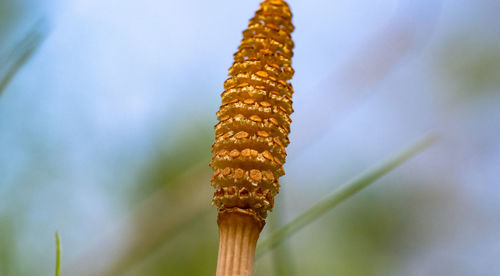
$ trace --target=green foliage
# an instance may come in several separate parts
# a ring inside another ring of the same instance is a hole
[[[464,100],[468,100],[479,97],[489,96],[489,93],[498,93],[498,88],[500,84],[500,48],[497,41],[488,37],[480,39],[481,43],[477,43],[477,40],[471,40],[469,31],[456,37],[451,39],[443,44],[437,59],[438,65],[437,67],[443,75],[447,85],[451,87],[450,91]]]
[[[206,164],[205,169],[209,170],[208,163],[210,159],[210,145],[212,138],[212,131],[207,122],[203,121],[203,123],[189,122],[195,125],[191,128],[171,130],[169,131],[180,132],[177,136],[171,137],[172,139],[165,141],[163,137],[169,137],[169,135],[162,135],[162,141],[157,147],[156,153],[152,157],[146,164],[143,170],[139,173],[140,185],[135,188],[131,193],[135,199],[142,199],[160,189],[183,189],[182,182],[177,180],[187,171],[201,163]]]
[[[15,227],[12,222],[12,219],[8,216],[0,216],[0,271],[0,275],[12,275],[17,273],[16,247],[15,241],[16,235],[15,231]]]

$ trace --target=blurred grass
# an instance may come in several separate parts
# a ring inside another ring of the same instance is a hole
[[[34,25],[28,33],[17,43],[6,57],[0,58],[0,96],[2,94],[16,74],[30,59],[41,45],[47,34],[46,23],[44,19],[39,19]]]
[[[272,256],[274,271],[274,275],[279,276],[292,276],[297,275],[295,271],[295,263],[292,257],[292,253],[290,244],[286,241],[276,246],[272,252]],[[282,204],[280,204],[284,199],[285,193],[282,192],[276,200],[272,215],[269,219],[269,223],[268,230],[272,233],[280,229],[283,225],[283,212],[285,211]]]
[[[289,223],[268,236],[258,244],[256,252],[256,260],[260,257],[267,251],[272,249],[298,231],[340,203],[349,198],[393,169],[432,144],[437,139],[433,136],[426,136],[412,144],[394,156],[386,160],[355,177],[343,185],[331,194],[325,197]]]
[[[55,274],[56,276],[60,276],[61,258],[61,245],[60,238],[58,232],[55,233],[56,247],[56,265]]]

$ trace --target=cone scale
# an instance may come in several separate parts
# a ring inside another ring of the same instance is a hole
[[[212,147],[213,157],[210,164],[214,171],[211,184],[216,189],[212,203],[218,207],[219,248],[216,276],[243,275],[252,275],[252,269],[256,244],[268,212],[272,210],[274,203],[274,197],[278,194],[280,186],[279,179],[284,173],[283,167],[286,157],[285,147],[289,144],[288,135],[290,131],[293,87],[289,82],[295,72],[291,66],[292,50],[294,45],[290,35],[294,28],[291,21],[292,14],[287,3],[281,0],[264,0],[250,21],[237,52],[234,55],[234,62],[229,71],[229,78],[225,81],[221,107],[217,113],[218,123],[214,126],[216,137]]]

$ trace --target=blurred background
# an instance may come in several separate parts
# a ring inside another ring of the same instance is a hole
[[[0,275],[53,275],[55,267],[55,230],[62,236],[62,275],[214,275],[217,253],[216,208],[211,206],[210,152],[223,83],[247,23],[260,1],[236,1],[0,0]],[[499,0],[375,0],[324,0],[290,1],[295,23],[294,90],[294,114],[282,189],[262,237],[287,222],[347,180],[426,133],[439,133],[439,142],[296,234],[288,241],[256,261],[255,275],[500,275],[500,16]]]

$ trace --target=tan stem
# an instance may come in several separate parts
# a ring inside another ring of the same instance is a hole
[[[219,236],[219,249],[216,276],[251,276],[253,268],[255,249],[261,231],[264,225],[264,221],[256,216],[254,212],[236,208],[232,208],[221,211],[218,216]]]

